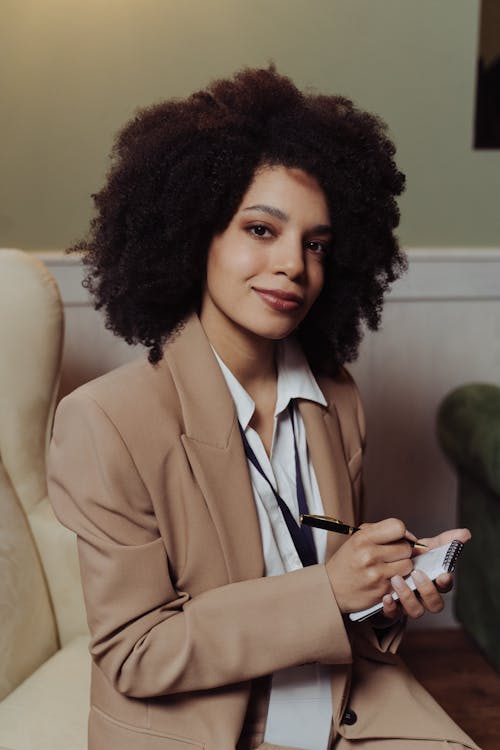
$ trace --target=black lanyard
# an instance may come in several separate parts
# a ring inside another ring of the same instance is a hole
[[[276,491],[263,469],[249,444],[241,424],[239,426],[246,456],[269,485],[281,511],[297,552],[304,567],[318,563],[317,555],[310,527],[298,525],[286,503]],[[308,508],[300,470],[299,456],[296,441],[292,404],[290,403],[288,409],[292,426],[294,442],[296,487],[298,504],[300,514],[308,514]]]

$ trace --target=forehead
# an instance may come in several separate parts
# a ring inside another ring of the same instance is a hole
[[[264,166],[257,170],[241,202],[239,211],[263,204],[274,207],[285,212],[312,214],[309,219],[325,223],[328,219],[328,209],[325,195],[316,178],[300,169],[281,166]]]

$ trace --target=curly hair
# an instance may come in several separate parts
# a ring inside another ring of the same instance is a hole
[[[160,361],[164,344],[180,327],[189,313],[199,308],[205,277],[207,254],[212,238],[228,226],[255,174],[262,165],[299,168],[313,176],[324,192],[334,230],[333,248],[325,260],[325,280],[321,294],[296,332],[312,365],[333,372],[357,355],[364,324],[373,331],[379,327],[384,293],[407,266],[393,231],[400,219],[395,199],[404,189],[404,176],[394,164],[395,147],[387,135],[386,125],[376,116],[359,110],[347,98],[300,92],[289,78],[278,74],[272,65],[266,69],[244,69],[230,79],[218,80],[186,99],[169,100],[140,110],[118,135],[112,153],[112,165],[104,188],[93,196],[97,212],[86,238],[69,250],[81,252],[88,271],[84,284],[94,296],[96,309],[105,308],[107,327],[130,343],[141,343],[148,348],[150,363]]]

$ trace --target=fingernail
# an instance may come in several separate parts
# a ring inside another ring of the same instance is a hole
[[[411,576],[416,585],[424,583],[426,579],[425,575],[419,570],[414,570],[411,574]]]
[[[442,573],[444,574],[440,574],[436,580],[436,583],[441,586],[446,586],[450,584],[452,580],[452,575],[449,573]]]
[[[401,576],[397,575],[391,578],[391,583],[394,589],[398,591],[402,590],[403,589],[405,585],[404,581]]]

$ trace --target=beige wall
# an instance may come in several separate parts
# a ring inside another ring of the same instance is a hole
[[[364,107],[378,112],[388,121],[398,144],[400,165],[408,174],[408,190],[402,202],[401,238],[407,246],[498,246],[500,237],[499,184],[500,151],[475,151],[471,149],[475,74],[479,14],[476,0],[228,0],[0,0],[0,92],[1,116],[0,245],[32,249],[61,248],[83,235],[91,212],[90,193],[100,187],[113,134],[136,108],[169,96],[181,96],[244,65],[264,65],[271,59],[300,85],[349,95]]]

